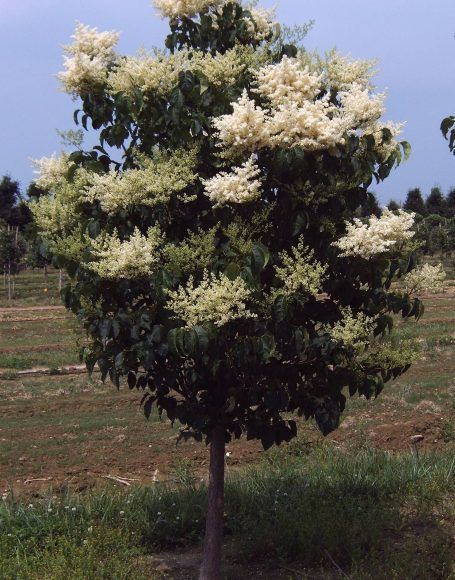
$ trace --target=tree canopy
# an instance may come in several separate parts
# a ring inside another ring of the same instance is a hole
[[[350,60],[333,51],[323,58],[306,52],[281,33],[272,12],[245,6],[233,0],[155,0],[156,8],[171,21],[164,51],[123,57],[115,51],[119,35],[78,24],[72,44],[66,47],[65,70],[58,76],[65,90],[80,100],[75,122],[99,131],[99,144],[92,149],[36,161],[41,173],[36,185],[54,194],[31,203],[35,219],[48,246],[72,279],[64,292],[65,303],[83,320],[93,343],[83,354],[90,372],[98,363],[103,379],[108,377],[118,386],[121,380],[142,391],[145,416],[155,407],[182,427],[182,436],[212,442],[213,490],[218,486],[224,442],[242,436],[260,440],[265,448],[293,439],[298,429],[293,415],[314,418],[324,435],[337,428],[348,394],[376,397],[387,381],[407,370],[411,361],[408,347],[393,347],[381,337],[393,327],[392,313],[419,317],[423,306],[417,298],[392,289],[392,282],[414,268],[413,215],[402,211],[352,221],[358,208],[372,202],[369,188],[373,180],[380,182],[409,154],[409,144],[396,140],[402,126],[381,122],[385,97],[372,89],[372,63]]]
[[[421,190],[419,188],[415,188],[409,190],[407,194],[405,202],[403,208],[407,211],[413,212],[422,216],[427,216],[428,212],[425,202],[422,196]]]

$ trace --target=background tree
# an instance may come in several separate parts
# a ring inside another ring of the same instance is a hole
[[[372,216],[381,217],[382,211],[376,196],[373,192],[368,192],[365,200],[359,207],[357,211],[358,216],[363,218]]]
[[[455,188],[451,188],[448,193],[446,197],[446,202],[445,204],[447,217],[451,218],[455,217]]]
[[[27,266],[31,268],[42,268],[46,279],[48,275],[48,268],[52,262],[52,255],[49,251],[48,247],[40,233],[36,223],[33,222],[28,224],[23,233],[27,243],[27,249],[25,259]],[[36,203],[42,198],[48,198],[52,195],[49,191],[38,186],[35,181],[32,181],[27,189],[27,197],[30,203]]]
[[[413,188],[408,191],[403,207],[406,211],[413,212],[420,215],[425,217],[428,213],[423,197],[419,188]]]
[[[392,281],[414,267],[413,217],[405,212],[351,222],[358,207],[368,203],[371,180],[383,181],[409,151],[409,146],[396,140],[400,127],[379,121],[384,111],[383,96],[372,91],[370,63],[354,63],[333,52],[326,59],[311,56],[280,34],[269,11],[247,8],[231,0],[155,0],[155,5],[170,22],[166,53],[122,58],[114,52],[119,35],[78,25],[60,79],[66,91],[82,100],[75,117],[84,127],[99,130],[100,143],[94,149],[37,161],[42,173],[36,185],[55,194],[32,203],[35,219],[52,253],[72,278],[64,293],[65,303],[84,321],[93,345],[83,353],[90,372],[98,363],[103,380],[108,377],[118,386],[125,377],[130,387],[142,390],[144,411],[148,418],[154,406],[182,428],[182,436],[210,443],[210,468],[206,528],[201,579],[219,579],[223,517],[225,443],[235,436],[261,440],[265,449],[296,437],[297,425],[292,415],[314,418],[324,435],[337,428],[346,400],[345,392],[373,397],[380,393],[385,382],[407,370],[399,347],[378,358],[384,332],[394,324],[390,312],[419,317],[423,309],[419,301],[392,289]]]
[[[15,278],[17,274],[23,266],[23,260],[26,250],[26,245],[22,236],[17,227],[14,228],[1,219],[0,224],[0,267],[3,273],[4,279],[4,284],[7,294],[9,300],[14,297],[15,289]]]
[[[5,175],[0,182],[0,218],[9,225],[14,218],[15,210],[21,199],[19,183],[17,181],[13,181],[9,175]]]
[[[22,198],[18,181],[13,180],[7,175],[2,178],[0,185],[0,267],[2,270],[4,278],[4,284],[9,300],[14,296],[15,288],[15,278],[17,274],[24,266],[23,260],[26,249],[26,245],[23,236],[23,232],[27,226],[32,220],[32,215],[30,209]]]
[[[427,214],[439,215],[441,216],[445,215],[446,209],[446,201],[439,187],[432,187],[430,194],[427,198],[425,203]]]
[[[387,206],[388,210],[394,212],[394,213],[399,211],[401,208],[400,204],[398,203],[394,200],[390,200]]]

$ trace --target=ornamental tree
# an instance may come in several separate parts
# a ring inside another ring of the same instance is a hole
[[[353,61],[333,52],[323,57],[305,52],[273,20],[273,13],[228,0],[155,0],[155,8],[171,22],[165,50],[125,57],[116,54],[117,32],[101,32],[78,23],[72,44],[66,48],[65,69],[59,76],[63,88],[80,101],[73,118],[85,128],[99,131],[99,146],[38,161],[37,186],[54,193],[31,204],[35,218],[58,265],[67,269],[71,280],[64,292],[65,303],[83,322],[93,343],[82,353],[90,372],[97,363],[103,378],[143,391],[143,409],[147,418],[155,407],[182,428],[182,437],[192,437],[211,445],[207,519],[201,579],[218,579],[221,553],[225,444],[233,438],[259,439],[265,448],[290,440],[297,435],[296,416],[314,419],[325,435],[337,427],[348,395],[378,396],[387,381],[408,369],[409,346],[391,349],[382,336],[393,327],[392,313],[418,317],[423,312],[420,301],[390,287],[393,281],[414,268],[413,216],[403,211],[351,222],[357,208],[367,202],[370,183],[383,180],[409,151],[408,143],[396,141],[401,126],[383,122],[384,95],[375,93],[370,81],[374,63]]]

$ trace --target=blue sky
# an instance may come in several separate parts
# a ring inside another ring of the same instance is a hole
[[[438,130],[442,117],[455,113],[455,0],[412,0],[383,0],[376,2],[365,0],[282,0],[278,2],[264,0],[261,4],[266,6],[277,5],[279,20],[291,24],[315,20],[315,24],[306,41],[307,48],[322,51],[335,47],[341,52],[357,58],[378,58],[380,72],[376,80],[377,88],[388,90],[387,119],[407,122],[404,137],[413,144],[412,158],[396,170],[388,180],[375,188],[381,200],[402,199],[410,187],[420,186],[425,194],[436,184],[446,191],[455,183],[455,160]],[[61,45],[69,42],[76,20],[103,29],[116,29],[122,32],[119,50],[124,53],[134,53],[142,45],[149,47],[161,45],[167,29],[167,23],[158,19],[149,0],[0,0],[0,61],[2,76],[0,95],[1,146],[0,153],[0,175],[8,173],[26,187],[34,175],[28,157],[40,157],[61,149],[56,130],[72,129],[72,112],[76,108],[70,97],[60,92],[54,75],[62,68]]]

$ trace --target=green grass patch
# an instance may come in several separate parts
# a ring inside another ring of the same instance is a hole
[[[455,457],[446,455],[407,455],[397,456],[371,450],[348,454],[319,447],[309,456],[296,443],[284,451],[274,450],[261,465],[232,475],[228,478],[226,496],[225,537],[229,553],[245,565],[252,561],[274,564],[297,561],[301,566],[328,566],[328,554],[353,578],[447,578],[455,571],[450,556],[450,525],[454,518],[453,507],[446,501],[455,484]],[[4,578],[44,577],[58,578],[65,568],[75,571],[73,577],[125,578],[135,570],[132,564],[136,557],[178,547],[190,546],[200,541],[203,536],[206,489],[184,465],[177,471],[179,483],[171,487],[161,484],[151,488],[138,488],[125,492],[109,488],[97,493],[21,503],[7,497],[0,508],[0,556]],[[87,575],[77,576],[85,558]],[[97,559],[101,572],[92,576]],[[380,565],[381,576],[374,575]]]
[[[52,369],[56,369],[62,366],[80,364],[78,348],[76,344],[63,350],[32,352],[21,352],[10,354],[4,354],[0,353],[0,369],[17,370],[24,370],[36,367],[43,367]]]

